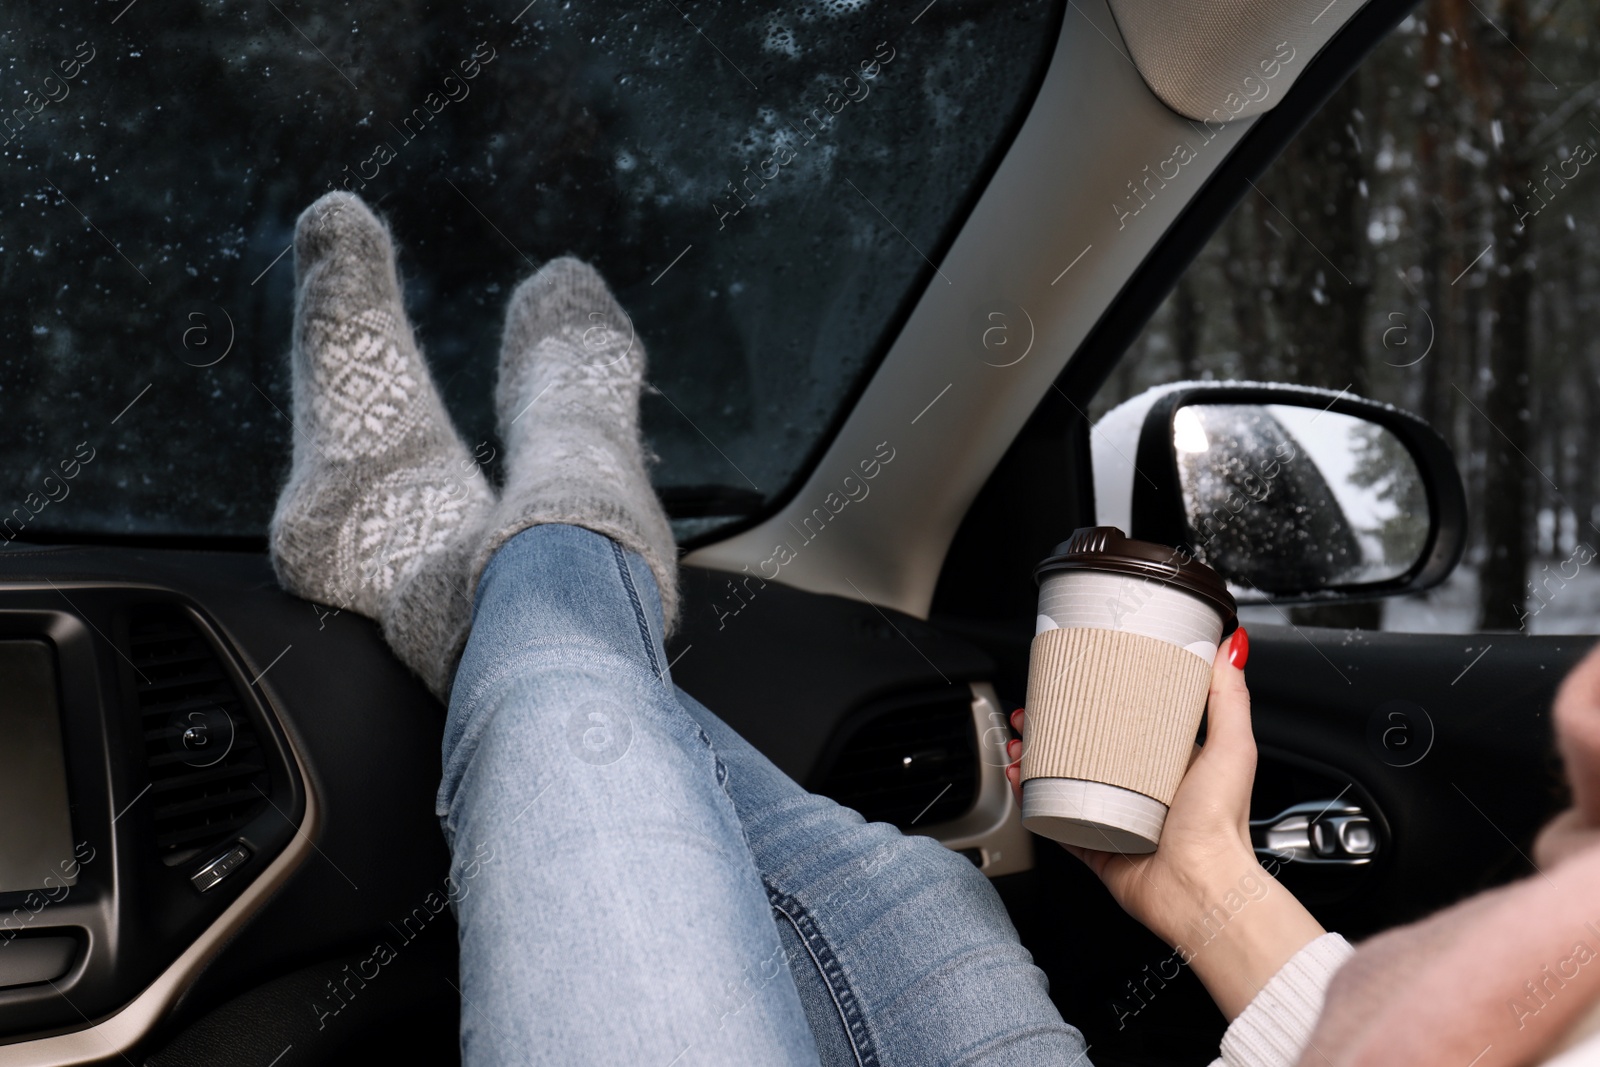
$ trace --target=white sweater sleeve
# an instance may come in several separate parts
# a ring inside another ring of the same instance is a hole
[[[1322,1008],[1326,989],[1335,972],[1354,954],[1354,948],[1338,933],[1325,933],[1302,948],[1266,984],[1228,1028],[1221,1042],[1220,1056],[1210,1067],[1290,1067],[1298,1060],[1311,1035]]]

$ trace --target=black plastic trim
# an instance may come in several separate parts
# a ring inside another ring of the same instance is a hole
[[[292,839],[304,815],[306,793],[280,726],[207,616],[188,598],[168,590],[114,582],[87,584],[64,577],[45,586],[0,586],[0,637],[44,639],[54,651],[78,881],[59,894],[36,891],[0,894],[1,939],[10,936],[66,935],[78,939],[83,946],[69,972],[55,981],[0,990],[0,1033],[13,1038],[74,1030],[123,1006],[194,942]],[[267,767],[269,795],[261,810],[228,838],[248,844],[252,858],[203,897],[187,881],[191,864],[174,867],[163,863],[155,839],[143,725],[134,692],[134,668],[127,656],[128,612],[154,606],[175,610],[193,624],[222,668],[256,734]]]
[[[268,551],[267,535],[209,535],[96,532],[80,532],[41,530],[30,532],[0,546],[0,557],[16,554],[10,546],[111,546],[119,548],[155,548],[175,550],[222,551],[262,555]]]

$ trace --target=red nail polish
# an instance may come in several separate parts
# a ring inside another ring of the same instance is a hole
[[[1245,668],[1249,654],[1249,641],[1247,632],[1244,627],[1240,626],[1236,630],[1231,639],[1229,651],[1229,660],[1232,665],[1241,670]]]

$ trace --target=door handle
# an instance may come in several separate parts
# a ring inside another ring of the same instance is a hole
[[[1370,863],[1378,848],[1377,830],[1372,821],[1358,805],[1345,801],[1309,801],[1294,805],[1270,819],[1252,820],[1250,824],[1252,843],[1256,852],[1281,861],[1311,864],[1361,865]]]

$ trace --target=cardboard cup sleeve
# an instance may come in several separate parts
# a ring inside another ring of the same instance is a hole
[[[1115,787],[1157,802],[1161,808],[1154,827],[1158,838],[1160,823],[1186,771],[1210,686],[1211,667],[1193,652],[1169,642],[1134,632],[1092,628],[1053,628],[1038,634],[1032,643],[1021,779],[1063,779]],[[1109,850],[1139,852],[1153,850],[1156,842],[1127,841],[1114,834],[1102,841],[1089,824],[1084,833],[1069,835],[1072,843]],[[1115,801],[1116,794],[1089,789],[1085,792]],[[1137,821],[1125,828],[1141,837]],[[1137,798],[1123,798],[1137,808]],[[1111,826],[1128,820],[1112,818]]]

